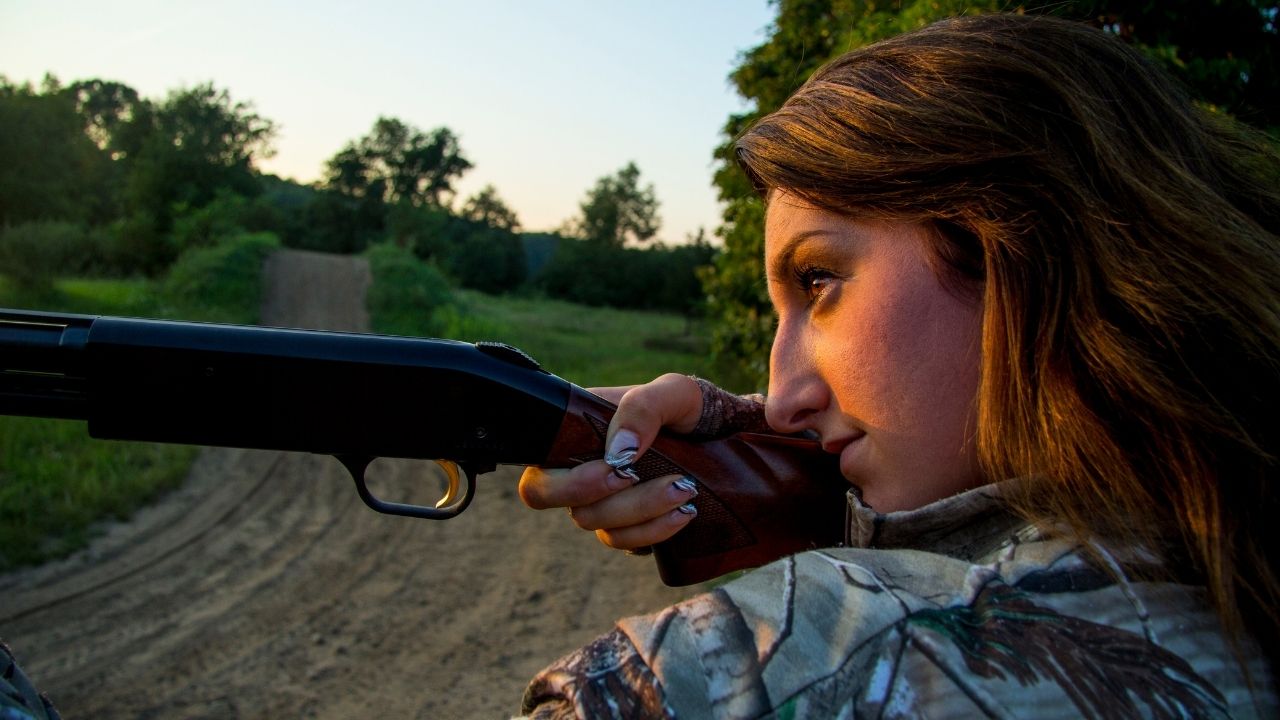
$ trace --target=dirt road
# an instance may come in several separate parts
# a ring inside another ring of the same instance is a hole
[[[658,608],[691,593],[662,587],[649,560],[606,551],[562,516],[526,510],[515,495],[515,469],[482,476],[472,508],[456,520],[436,522],[382,516],[362,506],[344,469],[330,457],[210,448],[202,453],[184,487],[126,523],[112,527],[89,550],[63,562],[0,577],[0,630],[30,674],[68,718],[353,718],[357,717],[500,718],[516,712],[525,682],[544,665],[602,632],[619,616]],[[361,331],[369,323],[362,303],[370,272],[360,259],[285,251],[267,265],[263,324]],[[388,484],[422,484],[426,463],[391,463],[383,468]]]

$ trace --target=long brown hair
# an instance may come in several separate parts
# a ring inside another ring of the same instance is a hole
[[[1041,476],[1033,493],[1012,499],[1029,519],[1052,521],[1079,534],[1170,548],[1203,583],[1232,635],[1246,625],[1266,648],[1280,644],[1279,492],[1277,467],[1280,394],[1280,160],[1269,141],[1194,105],[1168,77],[1119,40],[1086,26],[1044,17],[987,15],[949,20],[841,56],[818,71],[780,110],[756,123],[737,143],[738,160],[761,191],[781,187],[821,207],[843,214],[929,222],[936,226],[943,277],[971,290],[983,303],[982,377],[978,400],[978,448],[989,477]]]

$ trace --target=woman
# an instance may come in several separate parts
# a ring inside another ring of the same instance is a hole
[[[637,549],[665,539],[695,519],[686,505],[697,485],[674,477],[631,486],[626,469],[660,430],[728,433],[764,418],[776,431],[814,433],[851,483],[849,547],[794,555],[656,615],[622,620],[614,631],[544,671],[528,689],[525,710],[536,716],[824,717],[831,716],[1269,716],[1279,712],[1269,649],[1280,647],[1280,581],[1274,544],[1280,391],[1280,161],[1267,143],[1197,108],[1161,73],[1118,41],[1090,28],[1048,18],[992,15],[950,20],[844,55],[820,70],[785,105],[738,140],[738,159],[767,201],[765,272],[778,319],[767,404],[760,406],[675,374],[611,396],[621,402],[609,434],[610,458],[566,471],[527,471],[520,492],[531,507],[569,507],[575,521],[615,548]]]

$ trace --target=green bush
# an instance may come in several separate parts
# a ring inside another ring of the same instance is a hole
[[[519,236],[509,231],[463,220],[458,222],[471,226],[469,233],[450,247],[443,261],[444,270],[461,286],[490,294],[499,294],[511,291],[520,286],[525,278],[525,257]]]
[[[716,250],[706,242],[671,247],[656,245],[643,248],[631,248],[565,238],[557,244],[555,253],[537,275],[536,286],[550,297],[587,305],[674,312],[690,315],[698,313],[702,303],[702,290],[697,276],[698,268],[708,265],[716,255]]]
[[[174,209],[172,240],[175,247],[182,251],[198,247],[208,247],[245,232],[246,228],[242,220],[248,211],[251,202],[242,196],[223,191],[218,193],[214,199],[202,207],[190,208],[183,206]]]
[[[453,296],[452,290],[443,274],[432,264],[421,261],[410,250],[391,243],[379,243],[369,247],[365,252],[370,264],[373,281],[365,299],[371,318],[372,329],[379,333],[416,336],[433,336],[440,334],[440,323],[435,312],[451,303]]]
[[[82,273],[90,260],[98,255],[97,238],[82,226],[73,223],[54,221],[34,221],[20,224],[4,229],[0,236],[0,271],[7,275],[19,290],[35,295],[47,295],[52,292],[54,280],[59,276]]]
[[[125,275],[139,274],[154,278],[160,276],[174,261],[178,254],[178,249],[171,236],[161,232],[156,218],[146,212],[135,212],[112,222],[108,229],[110,240],[106,253],[109,266],[116,274]]]
[[[262,290],[262,266],[267,256],[280,247],[279,239],[272,233],[247,233],[232,237],[213,247],[191,249],[182,254],[171,267],[161,286],[162,297],[172,308],[171,315],[178,317],[196,317],[214,322],[253,323],[258,319]]]
[[[67,555],[88,543],[95,523],[105,518],[126,519],[134,509],[181,483],[198,449],[190,446],[91,441],[82,422],[21,417],[0,417],[0,571]]]

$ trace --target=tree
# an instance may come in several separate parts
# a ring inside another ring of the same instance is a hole
[[[613,175],[600,178],[580,205],[582,216],[576,223],[576,234],[590,242],[621,247],[629,240],[641,243],[652,238],[660,228],[660,218],[657,213],[659,205],[652,184],[640,188],[640,170],[632,161]]]
[[[485,185],[478,193],[467,200],[462,207],[460,214],[466,220],[483,224],[492,228],[515,232],[520,231],[520,224],[516,215],[501,199],[492,185]]]
[[[223,191],[252,197],[260,190],[253,161],[271,153],[270,142],[276,129],[272,122],[256,114],[249,103],[233,102],[227,92],[205,84],[172,92],[163,102],[132,115],[129,132],[137,134],[136,148],[128,157],[124,201],[127,215],[120,240],[139,269],[150,273],[164,268],[175,258],[175,248],[164,239],[172,228],[174,212],[202,207]]]
[[[1195,97],[1250,124],[1270,130],[1273,135],[1280,136],[1280,32],[1276,31],[1280,4],[1272,0],[1079,0],[1047,6],[1048,11],[1065,17],[1082,20],[1114,34],[1152,57],[1189,88]]]
[[[56,80],[45,84],[52,92],[39,93],[29,85],[15,86],[0,78],[0,227],[31,221],[100,222],[110,210],[110,202],[104,195],[108,187],[109,160],[85,135],[73,103],[56,89]]]
[[[456,136],[444,126],[427,133],[394,118],[379,117],[369,134],[343,148],[326,165],[325,187],[351,197],[375,199],[388,204],[403,203],[444,207],[454,194],[453,183],[473,165],[463,156]]]
[[[773,0],[779,11],[765,43],[745,53],[730,78],[741,96],[754,104],[753,110],[729,118],[723,130],[724,143],[714,152],[718,165],[714,181],[724,204],[723,223],[716,233],[724,240],[724,250],[702,277],[712,323],[712,351],[723,373],[742,389],[761,389],[767,380],[767,360],[774,322],[763,279],[763,206],[733,158],[733,140],[758,119],[778,108],[817,68],[838,54],[948,17],[994,11],[1042,12],[1090,23],[1135,45],[1183,81],[1196,99],[1280,136],[1280,34],[1276,33],[1280,5],[1273,0],[1045,0],[1010,4],[1008,0]]]
[[[137,152],[141,137],[136,129],[150,125],[147,121],[135,122],[151,111],[150,105],[132,88],[119,82],[92,79],[72,83],[63,92],[73,101],[76,111],[83,121],[86,135],[101,149],[109,153],[113,160],[123,160]]]
[[[129,123],[130,149],[125,152],[128,160],[126,200],[128,210],[153,216],[163,231],[168,230],[174,205],[181,204],[194,208],[203,206],[223,190],[248,195],[256,194],[258,188],[254,172],[254,160],[271,154],[270,142],[275,132],[274,123],[254,113],[251,104],[232,101],[227,91],[206,84],[173,92],[160,104],[136,106]]]

